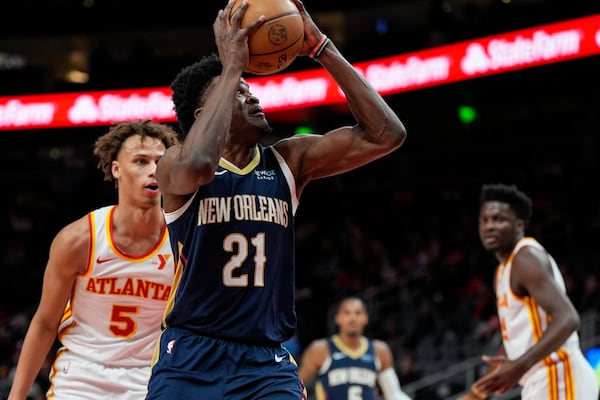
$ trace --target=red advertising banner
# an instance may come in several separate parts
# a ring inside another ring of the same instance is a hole
[[[387,95],[527,68],[600,54],[600,14],[545,25],[428,49],[424,50],[355,64],[355,68],[383,95]],[[156,88],[0,97],[0,130],[14,130],[105,125],[124,120],[149,119],[170,123],[175,119],[168,86]],[[252,93],[258,96],[264,109],[279,111],[288,109],[317,106],[343,102],[345,97],[335,82],[321,69],[248,78]]]

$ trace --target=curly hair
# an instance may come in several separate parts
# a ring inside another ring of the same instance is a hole
[[[177,132],[168,125],[154,122],[147,120],[145,121],[135,121],[123,122],[113,125],[107,133],[99,137],[95,142],[93,146],[93,154],[98,160],[97,168],[104,174],[104,181],[113,181],[112,168],[112,162],[116,160],[123,143],[131,136],[136,135],[140,135],[142,140],[146,137],[156,138],[162,141],[166,148],[179,143],[179,137]]]
[[[526,227],[529,223],[532,212],[532,201],[526,194],[518,189],[516,185],[496,184],[483,184],[480,199],[480,204],[491,201],[498,201],[508,204],[518,218],[523,220]]]
[[[172,100],[179,125],[184,135],[188,133],[195,119],[194,113],[197,108],[202,105],[205,96],[215,77],[221,74],[222,70],[222,64],[219,58],[215,53],[211,54],[202,58],[198,61],[182,69],[170,85],[172,92]]]

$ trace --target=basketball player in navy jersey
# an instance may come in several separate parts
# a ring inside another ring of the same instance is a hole
[[[503,344],[497,357],[484,356],[483,360],[491,367],[460,399],[465,400],[482,400],[489,396],[502,394],[518,384],[522,386],[521,399],[526,400],[597,400],[599,391],[593,370],[580,349],[578,332],[580,321],[579,315],[566,294],[565,283],[557,263],[544,247],[532,237],[527,237],[525,233],[531,214],[531,199],[514,185],[498,184],[487,184],[482,187],[479,215],[479,235],[484,248],[495,255],[498,261],[495,278],[495,290]]]
[[[329,337],[313,341],[303,353],[299,369],[299,377],[307,384],[314,384],[314,389],[316,400],[377,400],[378,387],[382,392],[385,400],[411,400],[401,389],[400,384],[394,368],[393,355],[388,345],[380,340],[364,337],[364,330],[368,322],[368,313],[365,303],[359,297],[348,297],[341,300],[334,316],[338,332]]]
[[[158,164],[157,175],[173,247],[180,264],[165,315],[165,327],[158,346],[149,384],[148,399],[253,399],[300,399],[305,397],[304,386],[297,374],[297,365],[282,343],[293,336],[296,329],[294,217],[301,193],[309,181],[348,171],[389,154],[402,144],[406,134],[403,124],[372,86],[356,71],[317,27],[300,1],[294,0],[304,21],[305,36],[300,55],[313,55],[344,91],[356,121],[353,126],[342,126],[326,134],[286,138],[266,147],[260,141],[272,130],[259,103],[242,75],[249,58],[247,42],[249,32],[264,21],[262,16],[244,29],[239,26],[247,5],[245,1],[230,23],[231,0],[219,13],[213,25],[219,55],[207,56],[182,70],[171,85],[177,117],[185,137],[182,145],[169,149]]]
[[[95,141],[93,150],[105,180],[116,182],[119,202],[96,209],[63,227],[53,239],[44,276],[41,300],[28,329],[18,362],[8,400],[25,400],[32,385],[57,337],[61,345],[53,364],[47,398],[61,400],[96,400],[100,399],[133,400],[143,399],[146,393],[154,347],[160,333],[161,320],[173,281],[175,265],[162,208],[155,174],[157,163],[167,148],[178,142],[178,134],[167,125],[147,121],[116,124]]]

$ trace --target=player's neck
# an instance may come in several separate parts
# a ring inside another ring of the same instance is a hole
[[[340,334],[338,335],[342,343],[349,348],[356,349],[360,347],[361,345],[362,340],[363,336],[361,335],[354,335]]]
[[[132,207],[125,205],[118,205],[115,211],[113,218],[114,226],[118,228],[122,233],[126,233],[130,235],[142,235],[146,236],[151,235],[160,235],[163,228],[164,216],[161,211],[160,207],[142,208],[136,207]]]
[[[255,143],[250,144],[242,143],[243,144],[229,145],[225,150],[222,156],[222,158],[226,160],[231,164],[235,166],[239,169],[243,169],[253,160],[256,155],[257,148]]]

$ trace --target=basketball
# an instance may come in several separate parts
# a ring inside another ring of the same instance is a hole
[[[281,71],[290,65],[297,56],[304,41],[304,30],[303,21],[295,4],[290,0],[249,0],[247,9],[241,23],[243,28],[255,20],[261,15],[265,16],[264,24],[254,31],[250,33],[248,41],[250,57],[245,72],[257,75],[269,75]],[[231,11],[230,20],[241,4],[243,0],[236,0]]]

